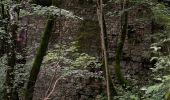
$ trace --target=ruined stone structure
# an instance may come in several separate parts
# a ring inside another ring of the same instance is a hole
[[[137,77],[134,79],[141,79],[142,70],[146,70],[147,73],[149,71],[148,70],[151,66],[150,60],[149,60],[151,56],[150,48],[151,42],[152,44],[151,37],[152,33],[153,35],[152,24],[151,12],[147,5],[142,5],[134,6],[132,3],[132,7],[129,11],[128,26],[128,32],[125,43],[123,51],[122,62],[123,71],[125,75],[130,74],[131,76],[129,77]],[[78,22],[80,23],[75,23],[76,27],[72,27],[73,29],[75,28],[79,28],[74,32],[78,36],[83,35],[80,33],[86,32],[86,34],[84,34],[84,38],[80,38],[76,37],[74,39],[78,38],[78,39],[82,45],[83,50],[80,50],[95,56],[100,57],[100,38],[100,34],[100,30],[98,26],[98,23],[96,23],[96,26],[92,25],[95,22],[97,22],[96,6],[94,2],[88,4],[88,2],[84,3],[80,3],[79,0],[66,0],[60,4],[62,4],[61,8],[68,9],[72,11],[77,15],[81,17],[86,21],[87,20],[91,23],[89,27],[86,25],[83,26],[85,31],[82,32],[81,27],[83,21]],[[111,68],[112,69],[113,69],[115,57],[115,52],[117,45],[117,41],[119,37],[120,31],[120,19],[119,12],[121,8],[120,8],[119,4],[112,3],[108,3],[105,7],[104,5],[105,18],[107,27],[108,39],[108,45],[109,60]],[[92,31],[97,30],[94,32]],[[91,46],[86,46],[89,45]],[[133,74],[132,72],[133,69]]]
[[[144,85],[139,82],[143,81],[149,81],[144,78],[150,73],[149,69],[152,63],[148,62],[151,56],[150,48],[150,44],[152,43],[151,39],[152,29],[152,21],[149,9],[144,5],[139,5],[141,6],[134,7],[129,11],[129,15],[128,32],[124,46],[122,60],[121,59],[122,70],[123,74],[125,75],[127,79],[131,79],[133,76],[133,79],[139,80],[138,85]],[[71,41],[78,41],[80,46],[79,51],[84,52],[96,57],[100,58],[101,51],[100,48],[100,29],[98,25],[98,20],[96,12],[96,7],[95,2],[80,2],[84,0],[62,0],[60,7],[67,10],[71,10],[74,14],[83,18],[85,20],[67,19],[63,17],[59,17],[56,22],[56,28],[51,40],[52,41],[50,46],[52,47],[54,44],[59,42],[63,44],[67,44]],[[120,18],[119,14],[120,8],[119,4],[108,3],[108,4],[104,6],[105,17],[108,36],[108,45],[109,62],[110,68],[113,74],[113,81],[114,79],[114,71],[115,51],[117,47],[117,41],[119,37],[120,31]],[[97,95],[101,88],[99,88],[103,83],[97,86],[95,83],[91,84],[87,80],[82,81],[86,88],[78,89],[74,89],[71,87],[74,83],[70,78],[69,82],[68,80],[60,82],[59,84],[61,89],[66,89],[64,90],[58,90],[57,99],[55,100],[86,100],[89,96],[93,95],[93,96]],[[38,91],[37,94],[41,94],[41,86],[35,91]],[[42,83],[43,76],[38,80],[38,84]],[[63,93],[67,92],[68,96],[64,97]],[[67,90],[69,85],[71,91]],[[36,30],[40,32],[43,29]],[[37,35],[33,38],[36,40]],[[38,23],[36,27],[40,27]],[[141,73],[145,71],[147,73]],[[60,39],[57,37],[60,36]],[[36,99],[36,93],[35,96]],[[90,98],[96,98],[92,97]]]

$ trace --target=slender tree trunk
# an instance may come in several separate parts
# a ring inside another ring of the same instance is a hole
[[[2,19],[5,19],[5,15],[4,4],[1,4],[1,13]],[[2,0],[1,1],[2,3]]]
[[[1,40],[0,43],[1,41],[0,46],[1,44],[0,51],[0,57],[4,54],[5,54],[6,49],[5,51],[6,47],[6,42],[5,35],[2,40],[1,38]],[[4,20],[5,18],[5,13],[4,4],[1,4],[1,20]],[[1,27],[5,27],[5,23],[3,22],[0,23],[1,25]],[[0,1],[2,2],[3,0]]]
[[[4,93],[5,91],[4,99],[7,100],[14,100],[13,97],[14,80],[15,75],[14,74],[14,68],[16,64],[16,52],[15,54],[16,48],[16,38],[17,34],[16,36],[16,31],[18,27],[17,24],[13,24],[10,26],[10,30],[11,28],[9,35],[10,33],[10,37],[11,36],[9,41],[11,41],[8,45],[8,52],[7,56],[8,58],[8,62],[7,66],[8,65],[6,77],[5,85],[5,89]]]
[[[20,84],[18,82],[14,84],[16,85],[13,87],[13,95],[12,93],[13,97],[12,100],[19,100],[19,91],[23,85],[25,83],[22,81],[24,83]],[[14,11],[15,13],[15,22],[18,23],[19,19],[20,15],[19,17],[20,9],[20,7],[18,6],[16,6]],[[17,42],[16,40],[15,43],[16,41],[15,46],[15,53],[18,54],[17,49],[18,49]],[[18,3],[19,5],[20,1],[21,0],[14,0],[14,3]],[[16,57],[16,63],[15,61],[16,65],[20,64],[22,63],[18,63],[18,59]],[[18,37],[17,38],[17,34],[18,34],[20,33],[16,33],[15,41]],[[18,67],[18,65],[15,69],[15,70],[19,70]],[[23,66],[21,67],[23,67],[26,62],[23,62]],[[22,56],[23,60],[25,60],[26,61],[24,56],[23,58]],[[22,52],[24,48],[21,48],[21,50]],[[22,53],[21,55],[23,56]],[[22,73],[21,71],[20,74]]]
[[[107,36],[108,38],[107,34],[106,25],[104,15],[103,16],[103,25],[104,35],[105,39],[104,37],[105,40],[106,52],[108,58],[107,48],[108,50],[108,40]],[[113,85],[112,78],[111,79],[111,74],[109,74],[109,80],[108,78],[109,83],[110,87],[109,85],[111,92],[112,97],[113,96],[117,95],[117,93]],[[106,78],[105,62],[104,64],[105,61],[103,57],[102,64],[102,68],[104,72]]]
[[[128,5],[129,0],[128,2],[128,0],[123,0],[125,1],[121,2],[122,3],[121,7],[123,8],[121,9],[125,11],[121,16],[121,35],[118,41],[118,45],[116,51],[115,67],[115,71],[116,77],[119,82],[121,85],[125,85],[125,81],[121,71],[121,67],[120,62],[121,64],[121,58],[123,50],[124,44],[126,37],[127,33],[128,21],[128,11],[126,11],[124,10],[127,9]]]
[[[40,46],[39,48],[36,56],[31,70],[30,75],[26,89],[25,94],[25,100],[32,100],[33,98],[34,89],[38,74],[40,70],[41,64],[43,60],[43,56],[44,57],[48,47],[49,39],[51,35],[53,27],[54,21],[54,19],[52,15],[51,15],[48,20],[43,36],[41,41]]]
[[[107,94],[108,100],[113,100],[113,97],[112,97],[114,93],[113,92],[111,89],[111,86],[113,86],[113,85],[111,79],[108,65],[108,61],[107,46],[107,38],[106,27],[104,19],[103,10],[103,6],[102,8],[103,4],[103,0],[98,0],[97,4],[98,6],[97,10],[99,23],[101,30],[101,35],[100,33],[101,37],[101,44],[102,48],[103,62],[104,69],[106,81],[107,90]],[[112,88],[116,94],[115,88],[114,90],[114,88],[115,87],[112,87]]]
[[[10,20],[9,21],[8,30],[6,30],[8,34],[9,39],[8,37],[7,56],[8,60],[7,67],[8,65],[7,71],[5,84],[3,85],[5,85],[4,94],[4,99],[7,100],[19,100],[18,95],[15,94],[18,94],[17,90],[15,90],[14,83],[15,77],[14,68],[16,64],[16,42],[17,34],[16,32],[18,28],[18,23],[17,25],[18,20],[15,18],[17,18],[16,14],[16,10],[15,10],[17,6],[12,6],[10,7],[9,16],[8,16]]]
[[[109,82],[109,85],[111,86],[109,86],[111,91],[111,95],[114,96],[118,95],[117,94],[117,92],[112,81],[111,75],[109,75],[109,80],[108,78]],[[106,73],[105,68],[104,64],[105,66],[104,62],[104,58],[102,61],[102,70],[104,74],[105,79],[106,77]]]

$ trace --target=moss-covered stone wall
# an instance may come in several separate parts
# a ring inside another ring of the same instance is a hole
[[[143,81],[148,81],[144,78],[149,74],[149,67],[151,67],[151,65],[149,61],[151,55],[150,48],[150,44],[152,43],[151,39],[152,29],[152,25],[151,18],[149,13],[149,9],[142,5],[132,10],[130,10],[129,14],[128,33],[125,42],[123,51],[123,55],[121,58],[121,65],[123,68],[122,73],[123,71],[124,75],[129,75],[128,78],[131,78],[139,80],[138,84],[142,85]],[[68,10],[73,12],[74,14],[83,18],[84,20],[67,19],[63,17],[57,19],[54,35],[53,33],[52,38],[53,45],[54,44],[60,42],[54,37],[59,34],[62,43],[67,44],[71,42],[72,41],[78,41],[80,48],[79,46],[79,51],[87,53],[94,56],[100,57],[100,30],[98,24],[96,10],[96,6],[92,4],[87,5],[85,4],[81,4],[80,5],[79,0],[62,0],[60,7]],[[119,36],[120,32],[120,16],[113,16],[113,13],[120,11],[120,7],[119,4],[116,4],[108,3],[104,8],[106,24],[108,36],[108,42],[109,64],[112,71],[115,69],[113,69],[115,58],[115,51],[117,47],[117,40]],[[61,85],[60,83],[61,87],[65,87],[66,84]],[[71,97],[72,94],[73,96],[73,94],[69,92]],[[82,93],[81,95],[87,95]],[[114,78],[114,73],[113,75],[113,80]],[[57,98],[61,99],[60,97]],[[142,72],[147,72],[145,73]],[[142,83],[139,82],[141,81]],[[73,100],[75,99],[70,99]]]
[[[146,5],[141,5],[129,11],[128,32],[125,42],[124,48],[123,51],[123,55],[121,59],[121,65],[123,68],[123,72],[127,74],[124,75],[130,74],[131,76],[129,77],[136,77],[137,80],[141,74],[143,74],[141,70],[148,70],[151,65],[149,61],[149,60],[151,56],[150,48],[150,44],[152,43],[151,39],[152,29],[152,20],[150,12],[150,8],[149,10]],[[115,51],[117,47],[117,40],[119,36],[120,30],[120,16],[113,15],[113,13],[120,11],[120,4],[111,3],[109,2],[104,8],[106,24],[108,36],[108,43],[109,62],[112,67],[110,68],[113,68],[113,64],[115,60]],[[98,52],[100,48],[98,48],[98,40],[98,36],[94,36],[92,33],[94,32],[89,32],[89,28],[94,24],[90,24],[90,26],[88,26],[89,21],[88,20],[85,24],[84,21],[80,21],[80,22],[76,24],[74,28],[77,28],[76,32],[73,32],[73,34],[76,33],[77,39],[79,41],[80,45],[80,51],[82,52],[86,52],[93,55],[94,53],[98,53]],[[66,5],[61,7],[68,9],[72,11],[77,15],[84,18],[85,19],[89,19],[93,21],[97,21],[96,9],[96,5],[88,5],[82,6],[82,5],[78,3],[78,0],[74,0],[73,2],[67,0],[61,4],[65,4]],[[92,53],[91,47],[97,48],[92,50],[94,50]],[[92,44],[91,40],[94,39],[93,41],[94,41]],[[100,55],[100,53],[96,55]]]

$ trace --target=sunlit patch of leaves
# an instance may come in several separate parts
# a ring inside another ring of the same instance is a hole
[[[47,15],[51,14],[56,16],[60,16],[60,15],[64,16],[68,18],[75,18],[83,20],[82,18],[74,15],[73,12],[71,12],[67,10],[63,9],[53,6],[47,7],[43,7],[39,5],[35,5],[37,6],[33,6],[33,11],[35,14],[42,15]]]

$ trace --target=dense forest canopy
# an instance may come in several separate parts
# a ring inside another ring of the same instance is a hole
[[[0,11],[0,95],[0,100],[170,100],[170,0],[0,0]]]

